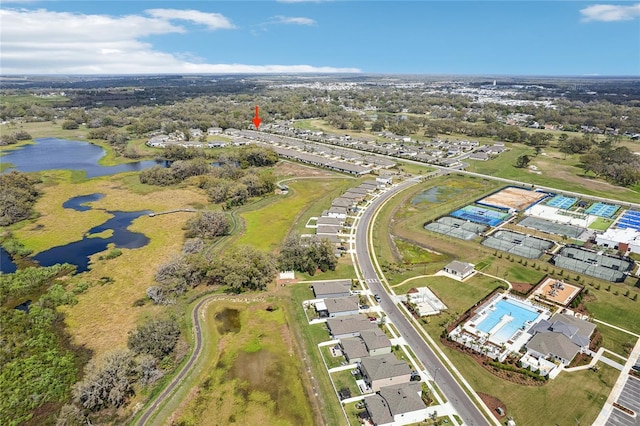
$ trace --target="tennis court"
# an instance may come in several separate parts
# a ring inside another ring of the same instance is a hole
[[[572,238],[578,238],[584,232],[584,228],[566,224],[553,222],[529,216],[520,221],[518,225],[541,231],[547,233],[560,236],[566,236]]]
[[[609,218],[613,217],[620,208],[620,206],[614,205],[598,202],[596,202],[586,209],[586,213],[597,216]]]
[[[464,240],[472,240],[487,229],[487,226],[481,225],[450,217],[443,217],[434,222],[424,225],[424,228],[430,231],[439,233],[445,235]]]
[[[633,229],[640,232],[640,211],[627,210],[622,216],[617,223],[615,227],[622,229]]]
[[[505,230],[500,230],[485,239],[482,244],[488,247],[496,249],[531,259],[538,259],[545,251],[553,246],[553,242],[519,233]]]
[[[564,195],[556,195],[545,203],[549,206],[561,209],[568,209],[574,205],[578,200],[577,198],[562,196]]]
[[[626,272],[632,268],[632,263],[623,259],[605,255],[575,247],[568,246],[561,249],[552,261],[556,266],[579,273],[614,282],[619,282],[624,281]]]
[[[472,205],[468,205],[460,209],[450,213],[451,216],[490,226],[496,226],[509,217],[509,213],[484,208]]]

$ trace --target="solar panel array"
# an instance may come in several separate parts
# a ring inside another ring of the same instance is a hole
[[[624,229],[633,229],[640,232],[640,212],[638,211],[628,210],[619,220],[616,225],[617,228]]]

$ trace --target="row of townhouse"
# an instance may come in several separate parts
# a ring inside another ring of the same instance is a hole
[[[422,397],[423,386],[414,379],[419,378],[407,362],[399,359],[392,352],[392,343],[373,317],[367,317],[359,313],[358,297],[351,292],[351,280],[336,280],[314,283],[312,287],[316,301],[316,309],[326,309],[328,330],[332,339],[339,341],[339,349],[349,364],[356,364],[365,386],[361,391],[371,393],[363,399],[371,424],[381,426],[404,425],[424,421],[429,417],[428,408]]]

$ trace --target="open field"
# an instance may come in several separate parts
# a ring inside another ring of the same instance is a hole
[[[564,155],[550,148],[546,149],[547,155],[534,156],[531,148],[523,145],[507,143],[509,150],[501,154],[497,158],[486,161],[469,161],[470,166],[466,170],[499,177],[517,180],[526,183],[547,186],[582,193],[586,195],[592,195],[626,201],[637,201],[640,194],[634,189],[625,188],[610,184],[602,180],[597,180],[583,177],[583,171],[577,166],[579,163],[578,156],[568,156],[565,161]],[[529,155],[532,159],[530,165],[536,166],[540,174],[535,173],[527,168],[523,169],[515,167],[517,158],[522,155]]]
[[[290,190],[286,196],[279,196],[278,200],[259,209],[240,214],[246,223],[246,233],[238,238],[235,243],[250,245],[262,250],[273,251],[278,249],[291,229],[300,223],[304,226],[309,215],[305,212],[311,207],[319,205],[325,208],[330,207],[331,200],[352,185],[354,181],[346,179],[303,179],[288,183]],[[257,233],[261,236],[256,238]]]
[[[33,105],[46,106],[54,106],[68,102],[69,98],[61,95],[39,96],[27,94],[17,95],[9,95],[3,94],[3,95],[0,101],[0,105],[8,105],[29,106]]]
[[[197,387],[191,390],[178,412],[171,419],[183,425],[224,425],[229,423],[296,425],[313,423],[312,409],[307,399],[301,378],[302,364],[295,354],[283,304],[278,303],[258,302],[249,304],[221,302],[211,304],[207,312],[207,338],[212,340],[211,348],[213,353],[208,356],[209,362],[201,372]],[[275,305],[277,310],[269,312],[266,308]]]

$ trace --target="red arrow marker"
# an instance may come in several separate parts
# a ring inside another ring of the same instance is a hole
[[[259,107],[257,106],[255,106],[255,116],[252,120],[255,127],[258,129],[260,125],[262,120],[260,119],[258,115]]]

